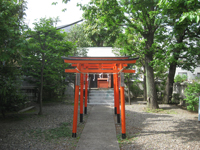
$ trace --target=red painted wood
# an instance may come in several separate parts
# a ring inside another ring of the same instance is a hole
[[[77,131],[77,126],[78,112],[78,106],[79,92],[79,87],[80,86],[76,85],[75,90],[74,104],[74,108],[73,121],[73,126],[72,133],[76,133]]]
[[[79,68],[77,69],[65,69],[65,72],[72,73],[120,73],[121,70],[122,72],[122,68],[127,67],[127,63],[128,64],[136,63],[137,58],[133,59],[129,59],[129,57],[71,57],[67,58],[63,57],[65,63],[72,63],[72,66]],[[114,74],[113,77],[114,83],[113,81],[114,86],[114,90],[115,106],[117,110],[117,113],[119,116],[120,112],[119,91],[119,85],[120,85],[120,89],[121,107],[121,124],[122,134],[126,134],[125,112],[125,107],[124,88],[119,84],[118,80],[119,80],[118,74]],[[74,106],[73,127],[72,132],[75,133],[77,132],[78,103],[79,93],[79,87],[77,84],[75,90]],[[83,75],[81,75],[81,90],[80,113],[83,113],[83,90],[82,92],[83,86]],[[109,87],[109,83],[107,80],[101,79],[99,80],[98,81],[98,87],[102,88],[103,87],[107,88]],[[85,91],[85,105],[87,108],[87,93],[86,95],[87,89],[87,82],[86,80]],[[135,73],[135,70],[123,70],[124,73]]]
[[[127,59],[130,58],[126,56],[124,57],[78,57],[70,56],[70,58],[77,59]]]
[[[111,69],[113,70],[110,69],[106,70],[101,70],[103,69],[99,70],[101,69],[95,70],[84,69],[86,70],[82,69],[79,70],[79,71],[76,69],[65,69],[65,72],[68,73],[81,73],[79,72],[86,73],[118,73],[119,71],[120,70],[115,70]],[[125,70],[125,69],[121,72],[128,73],[135,73],[135,70]]]
[[[88,80],[87,82],[88,75],[86,73],[85,78],[85,107],[87,107],[87,103],[88,93],[88,88],[87,90],[88,86]]]
[[[82,73],[80,76],[80,88],[81,86],[80,95],[80,114],[83,114],[83,90],[84,82],[83,84],[84,76]]]
[[[114,96],[114,104],[115,108],[117,108],[116,105],[116,82],[115,73],[113,76],[113,82]]]
[[[108,63],[112,64],[114,63],[121,64],[129,64],[136,63],[136,60],[111,60],[113,59],[109,60],[97,60],[99,59],[93,60],[77,60],[79,59],[75,60],[64,59],[64,62],[67,63],[84,63],[82,64],[87,63],[94,63],[92,64],[101,63],[105,63],[110,64]]]
[[[98,88],[108,88],[109,85],[108,78],[98,78],[97,81]]]
[[[117,114],[120,114],[120,108],[119,95],[119,89],[118,78],[118,74],[115,74],[115,78],[116,90],[116,104],[117,110]]]
[[[121,86],[120,89],[121,105],[121,126],[122,134],[126,134],[126,128],[125,113],[125,104],[124,91],[124,87]]]

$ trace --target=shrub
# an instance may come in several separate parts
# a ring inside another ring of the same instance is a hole
[[[131,91],[134,97],[138,97],[138,96],[143,94],[143,90],[141,90],[137,83],[134,82],[130,87],[130,91]]]
[[[179,103],[181,99],[180,96],[180,94],[178,93],[173,93],[172,96],[171,102],[174,103]]]
[[[180,82],[179,83],[186,81],[187,80],[187,76],[185,75],[177,75],[174,79],[175,84],[176,82]]]
[[[187,108],[188,110],[197,111],[198,101],[199,103],[200,89],[200,84],[198,82],[194,82],[192,83],[187,85],[187,87],[184,92],[185,92],[185,94],[186,98],[184,99],[188,105]]]
[[[0,93],[0,111],[5,119],[5,113],[8,112],[13,111],[17,111],[18,108],[23,106],[25,102],[25,98],[21,95],[19,90],[18,88],[20,85],[20,80],[16,79],[18,78],[18,74],[17,73],[16,68],[12,67],[13,68],[5,67],[1,67],[0,70],[0,86],[1,84]]]

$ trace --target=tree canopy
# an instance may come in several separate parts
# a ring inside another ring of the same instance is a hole
[[[24,41],[23,37],[22,36],[22,32],[24,28],[23,18],[25,14],[24,15],[24,11],[26,8],[26,4],[25,2],[21,2],[17,3],[17,0],[0,0],[0,34],[1,32],[0,41],[0,58],[1,66],[4,65],[10,65],[16,62],[20,57],[19,50]]]
[[[161,22],[158,21],[160,17],[159,14],[159,9],[157,5],[158,1],[148,1],[142,0],[138,1],[134,0],[126,1],[127,0],[116,1],[118,0],[108,1],[109,0],[102,1],[92,0],[88,5],[82,6],[82,9],[87,12],[87,17],[91,19],[93,18],[97,18],[106,26],[104,27],[111,28],[117,26],[121,26],[125,29],[130,30],[134,30],[134,33],[139,34],[145,39],[145,48],[141,50],[141,53],[144,54],[145,58],[145,65],[146,73],[147,81],[146,79],[147,87],[147,94],[149,105],[152,108],[158,108],[157,102],[157,98],[155,88],[154,77],[154,73],[153,68],[150,64],[153,59],[154,53],[155,55],[155,51],[154,46],[155,48],[154,37],[155,33],[161,23]]]
[[[162,0],[158,1],[152,0],[148,1],[144,0],[115,0],[111,1],[107,0],[92,0],[88,5],[80,5],[82,10],[84,10],[84,17],[91,23],[98,21],[100,25],[103,24],[103,28],[108,29],[118,26],[122,28],[123,30],[117,38],[115,46],[121,48],[121,55],[139,56],[144,68],[146,77],[147,100],[150,108],[158,108],[155,84],[155,80],[158,76],[161,78],[166,78],[166,71],[169,70],[166,85],[166,91],[173,85],[175,71],[177,66],[190,70],[197,65],[199,54],[198,47],[199,21],[198,17],[199,7],[199,3],[197,0],[183,1],[168,1]],[[165,93],[169,97],[170,92]],[[191,14],[195,12],[196,16]]]
[[[60,56],[65,56],[69,55],[71,50],[74,46],[74,44],[70,42],[63,40],[67,33],[62,33],[58,30],[54,26],[57,20],[51,18],[47,19],[42,17],[39,22],[35,22],[33,30],[29,28],[25,33],[27,37],[31,37],[27,41],[26,45],[22,51],[23,58],[22,63],[23,70],[25,75],[33,77],[40,88],[40,104],[42,107],[42,99],[44,98],[44,94],[49,95],[51,98],[55,95],[51,95],[59,91],[59,89],[63,89],[65,84],[65,75],[64,70],[66,66]],[[42,109],[40,106],[40,110],[39,114],[42,114]]]
[[[4,117],[5,117],[5,112],[7,111],[16,110],[16,106],[20,106],[19,105],[24,103],[24,99],[23,98],[20,94],[19,87],[20,84],[19,79],[20,71],[17,67],[19,61],[21,57],[20,52],[19,52],[25,41],[22,35],[23,29],[24,29],[24,25],[23,21],[25,13],[24,12],[26,8],[26,3],[24,2],[18,2],[17,4],[17,0],[0,0],[0,34],[1,32],[0,39],[0,110]]]

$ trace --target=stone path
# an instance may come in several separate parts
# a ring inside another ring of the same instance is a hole
[[[119,145],[117,141],[116,135],[115,124],[113,116],[113,111],[114,113],[113,107],[107,106],[97,105],[93,105],[92,108],[87,120],[87,122],[84,128],[77,146],[76,150],[119,150]]]

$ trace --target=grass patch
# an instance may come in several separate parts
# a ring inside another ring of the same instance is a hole
[[[177,114],[177,112],[173,110],[170,110],[158,109],[144,108],[143,110],[148,113],[155,113],[168,114]]]
[[[14,121],[18,122],[16,121],[22,121],[28,118],[28,116],[24,114],[19,114],[17,112],[10,114],[6,114],[6,118],[3,118],[3,116],[0,116],[0,122],[16,122]]]
[[[173,110],[166,110],[166,113],[169,114],[177,114],[177,112]]]
[[[140,134],[138,133],[131,136],[129,135],[126,135],[126,139],[122,139],[121,135],[122,136],[123,135],[119,134],[117,135],[117,139],[120,147],[123,147],[121,146],[127,144],[125,145],[130,144],[131,144],[136,140],[139,138],[135,137]]]
[[[33,107],[32,109],[22,112],[22,114],[26,114],[29,113],[27,114],[31,113],[35,113],[36,111],[35,107],[34,109]]]
[[[51,129],[42,130],[40,129],[32,130],[31,133],[34,137],[38,137],[43,138],[48,141],[52,140],[53,139],[58,139],[62,137],[67,137],[71,136],[71,131],[69,127],[69,123],[63,122],[65,123],[62,123],[59,127]]]

